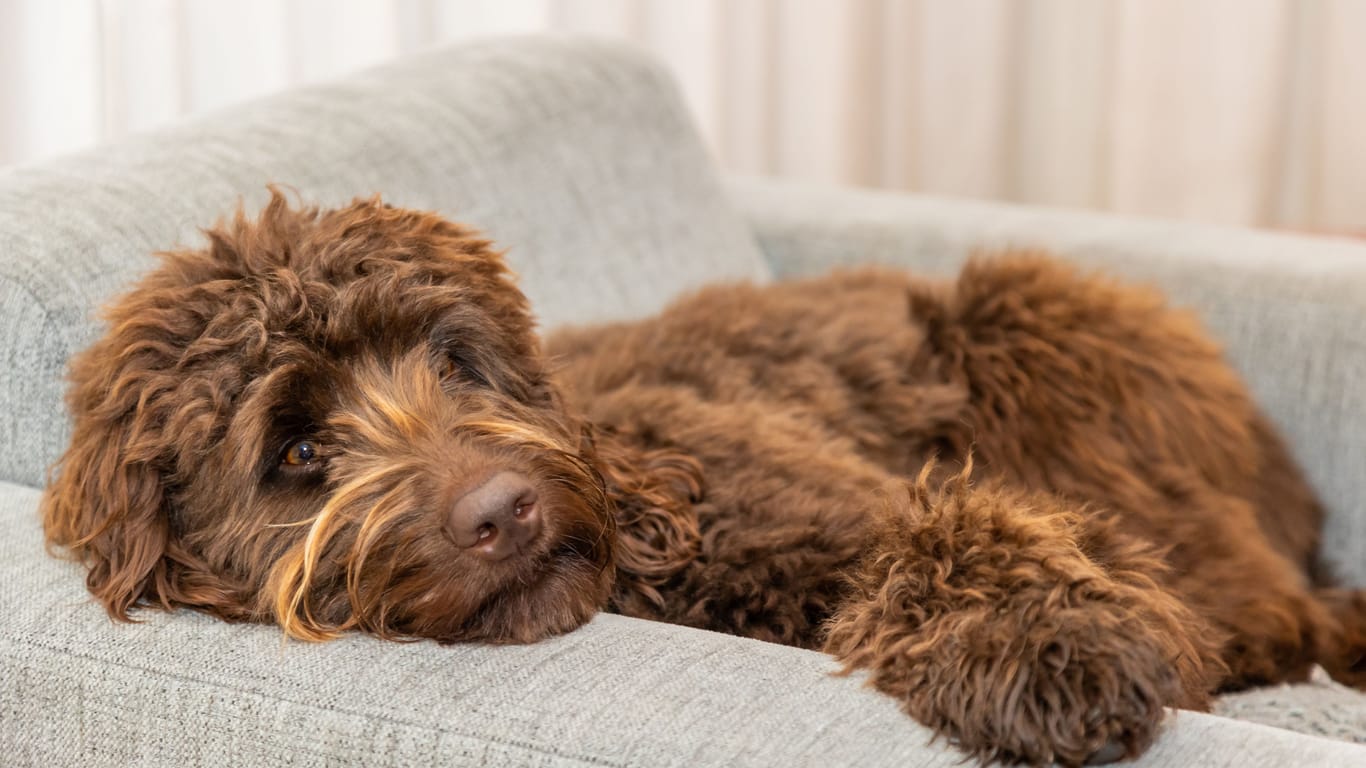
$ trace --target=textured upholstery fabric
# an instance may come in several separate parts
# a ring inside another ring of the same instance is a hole
[[[394,203],[434,208],[484,227],[507,246],[542,317],[552,322],[635,315],[698,282],[769,274],[746,223],[728,205],[668,80],[633,53],[600,44],[543,39],[477,46],[404,62],[330,86],[308,89],[57,163],[0,173],[0,478],[35,486],[66,438],[57,374],[66,356],[95,335],[90,309],[151,263],[146,252],[187,239],[241,195],[257,206],[267,180],[291,183],[308,199],[331,204],[380,190]],[[227,625],[191,613],[145,613],[145,624],[113,624],[84,592],[80,567],[44,556],[37,516],[38,490],[0,481],[0,766],[408,765],[677,766],[955,766],[962,758],[854,678],[832,677],[833,664],[822,655],[687,629],[605,616],[567,637],[525,647],[489,648],[387,643],[353,635],[321,646],[282,641],[275,628]],[[922,261],[953,252],[933,245],[933,216],[897,226],[895,212],[915,201],[869,205],[839,193],[826,211],[802,195],[776,202],[768,190],[745,199],[772,254],[785,271],[906,252]],[[1366,747],[1206,715],[1179,713],[1139,766],[1366,765]],[[964,242],[972,222],[956,219],[944,212]]]
[[[146,613],[145,625],[113,625],[85,594],[78,565],[32,555],[43,548],[34,515],[39,492],[0,483],[0,605],[5,612],[0,655],[0,763],[25,765],[80,764],[87,766],[164,765],[234,765],[677,765],[681,766],[922,764],[950,766],[960,757],[942,746],[926,748],[929,732],[910,721],[888,700],[850,680],[832,677],[833,663],[819,654],[667,625],[605,616],[567,637],[529,646],[495,648],[392,643],[356,636],[325,644],[284,643],[275,627],[229,625],[199,615]]]
[[[1223,716],[1366,745],[1366,695],[1335,682],[1320,668],[1316,668],[1310,680],[1303,683],[1281,685],[1226,694],[1217,700],[1212,712]]]
[[[33,555],[42,549],[35,517],[38,492],[0,482],[0,611],[0,763],[38,766],[218,766],[222,765],[363,766],[814,766],[957,766],[963,758],[901,713],[893,701],[864,687],[860,679],[832,676],[835,664],[820,654],[663,624],[606,616],[565,637],[529,646],[496,648],[389,643],[355,635],[326,644],[285,643],[271,627],[227,625],[199,615],[147,613],[144,624],[115,625],[86,596],[76,565]],[[1181,711],[1139,766],[1316,766],[1366,764],[1366,747]]]
[[[903,266],[930,274],[952,274],[974,251],[1043,247],[1088,267],[1158,285],[1177,305],[1195,309],[1246,379],[1255,396],[1284,433],[1329,510],[1324,550],[1345,580],[1366,587],[1366,359],[1366,244],[1348,240],[1301,237],[1087,213],[782,184],[743,178],[730,184],[731,196],[750,219],[776,273],[783,276],[818,272],[836,264],[882,263]]]
[[[36,485],[65,442],[60,375],[67,357],[95,337],[91,311],[150,264],[152,251],[200,241],[195,228],[210,224],[243,197],[252,213],[263,202],[270,181],[291,185],[304,200],[335,204],[380,192],[393,204],[434,209],[484,229],[505,247],[544,323],[639,316],[680,290],[720,278],[765,278],[765,265],[742,223],[721,195],[715,173],[668,76],[630,48],[580,40],[538,38],[464,47],[402,61],[335,84],[296,91],[54,163],[0,172],[0,367],[0,479]]]

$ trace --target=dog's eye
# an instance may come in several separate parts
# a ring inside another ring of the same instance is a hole
[[[291,442],[282,453],[281,464],[293,467],[302,467],[315,464],[322,458],[319,444],[315,441],[305,439]]]

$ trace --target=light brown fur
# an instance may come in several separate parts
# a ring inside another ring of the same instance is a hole
[[[1331,586],[1316,558],[1322,511],[1278,437],[1191,317],[1169,310],[1155,294],[1084,275],[1038,254],[973,260],[954,281],[934,282],[891,270],[865,270],[770,286],[732,285],[703,289],[646,321],[559,331],[542,348],[523,297],[488,242],[433,215],[361,201],[338,211],[292,210],[278,194],[256,222],[239,216],[211,231],[209,248],[176,252],[110,309],[108,334],[72,362],[73,438],[44,498],[47,539],[89,565],[88,587],[121,620],[138,604],[198,609],[231,621],[276,621],[291,636],[319,641],[349,630],[444,641],[526,642],[575,628],[602,609],[829,651],[903,703],[909,713],[982,759],[1073,762],[1137,755],[1154,739],[1164,706],[1203,707],[1217,690],[1302,678],[1315,661],[1360,687],[1366,638],[1366,598]],[[441,531],[447,509],[476,482],[508,467],[533,478],[546,528],[525,553],[494,563],[471,556]],[[321,455],[301,465],[282,460],[282,450],[304,437]]]

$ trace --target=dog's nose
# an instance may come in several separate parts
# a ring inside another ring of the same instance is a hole
[[[528,477],[513,471],[504,471],[496,474],[480,485],[461,496],[450,509],[447,521],[448,531],[457,545],[483,557],[500,561],[515,553],[536,538],[542,528],[535,489]]]

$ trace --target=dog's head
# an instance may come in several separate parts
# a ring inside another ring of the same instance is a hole
[[[613,506],[583,425],[565,411],[545,369],[528,307],[498,254],[472,232],[432,214],[392,208],[372,199],[335,211],[293,210],[277,192],[256,222],[242,216],[209,232],[209,248],[165,254],[163,264],[109,309],[107,335],[71,362],[74,435],[45,496],[44,517],[49,543],[68,548],[89,566],[88,585],[113,616],[126,619],[135,603],[194,607],[233,621],[277,621],[293,636],[319,640],[352,628],[383,635],[508,642],[528,641],[577,627],[605,603],[613,583]]]

